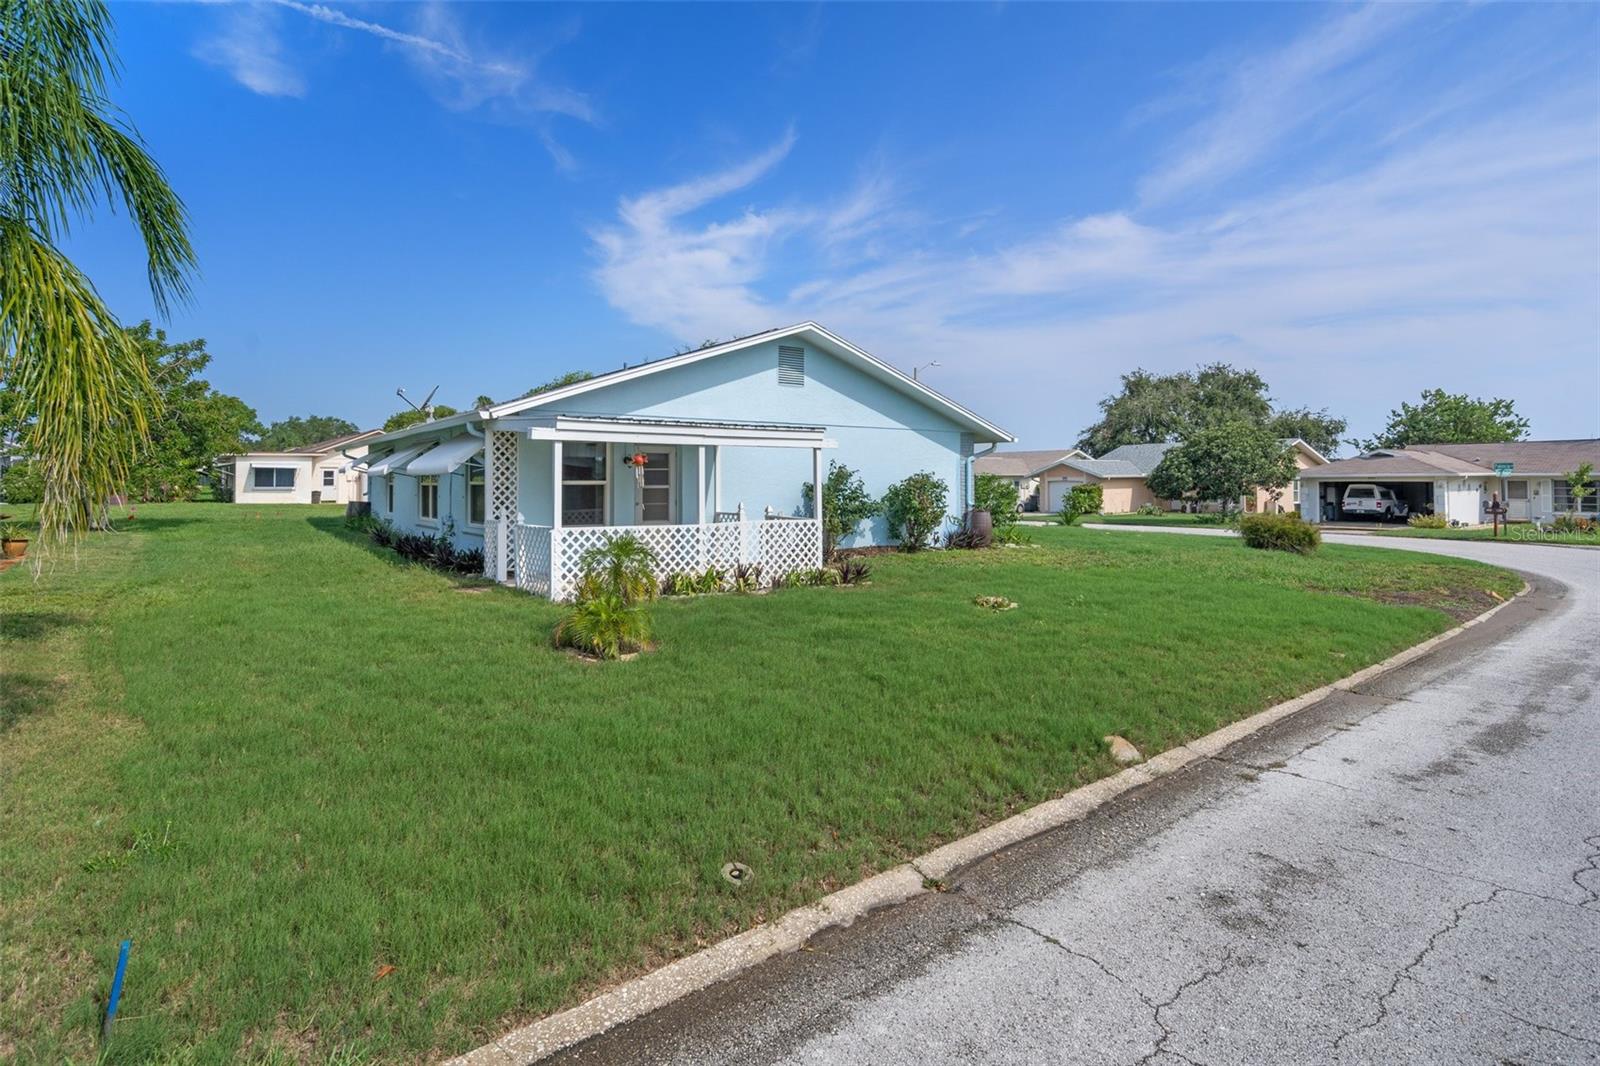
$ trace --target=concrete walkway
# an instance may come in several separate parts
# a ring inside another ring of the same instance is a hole
[[[1441,650],[1352,692],[1342,692],[1213,759],[1124,797],[1087,820],[1013,848],[958,875],[947,888],[818,938],[807,948],[569,1051],[556,1061],[596,1063],[1600,1063],[1600,554],[1535,546],[1348,538],[1363,546],[1433,552],[1497,562],[1528,573],[1536,591]]]

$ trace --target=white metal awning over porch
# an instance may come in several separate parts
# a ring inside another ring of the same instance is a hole
[[[524,432],[533,440],[663,444],[667,445],[800,448],[811,449],[837,447],[836,442],[827,438],[825,427],[777,423],[652,418],[640,416],[585,416],[549,415],[501,419],[494,422],[494,429]]]
[[[401,472],[414,476],[425,475],[445,475],[453,472],[484,449],[484,439],[469,434],[452,438],[428,450],[405,465]]]
[[[368,477],[378,477],[391,473],[400,472],[405,465],[432,447],[435,442],[430,441],[401,449],[389,455],[368,461],[367,470]]]

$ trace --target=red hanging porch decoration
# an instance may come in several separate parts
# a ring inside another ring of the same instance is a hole
[[[643,467],[647,465],[647,455],[641,451],[625,457],[625,463],[630,466]]]

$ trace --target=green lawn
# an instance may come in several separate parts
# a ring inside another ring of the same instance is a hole
[[[457,1051],[1046,798],[1113,771],[1100,738],[1117,731],[1150,754],[1390,655],[1518,588],[1514,574],[1461,562],[1372,549],[1328,547],[1312,558],[1255,552],[1232,540],[1040,528],[1024,548],[874,558],[872,585],[664,602],[655,610],[661,649],[632,663],[591,664],[550,649],[547,637],[560,608],[505,589],[475,587],[397,562],[344,532],[337,508],[144,505],[124,533],[91,536],[74,564],[0,574],[4,700],[0,731],[0,1060],[94,1060],[97,1016],[120,938],[135,941],[120,1019],[105,1061],[415,1061]],[[754,881],[735,889],[718,876],[730,859],[752,865]],[[1008,595],[1021,609],[994,614],[970,604],[975,594]]]
[[[1493,527],[1447,528],[1424,528],[1404,527],[1376,532],[1375,536],[1457,540],[1497,540],[1504,543],[1561,544],[1600,547],[1600,534],[1540,532],[1530,524],[1519,523],[1502,527],[1499,538],[1495,538]]]
[[[1082,517],[1081,522],[1121,525],[1171,526],[1204,526],[1221,527],[1225,525],[1220,514],[1201,514],[1165,512],[1154,515],[1145,515],[1134,513],[1093,515]]]

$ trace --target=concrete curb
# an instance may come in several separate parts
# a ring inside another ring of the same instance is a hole
[[[953,874],[1008,847],[1083,818],[1113,799],[1198,761],[1218,756],[1229,746],[1340,691],[1346,691],[1418,659],[1470,629],[1482,624],[1531,590],[1527,583],[1513,598],[1449,630],[1346,677],[1269,708],[1112,775],[1045,802],[905,863],[606,991],[577,1006],[523,1026],[494,1041],[448,1061],[448,1066],[525,1066],[647,1014],[692,993],[731,978],[771,958],[796,951],[822,930],[847,926],[875,910],[905,902],[938,887]]]

